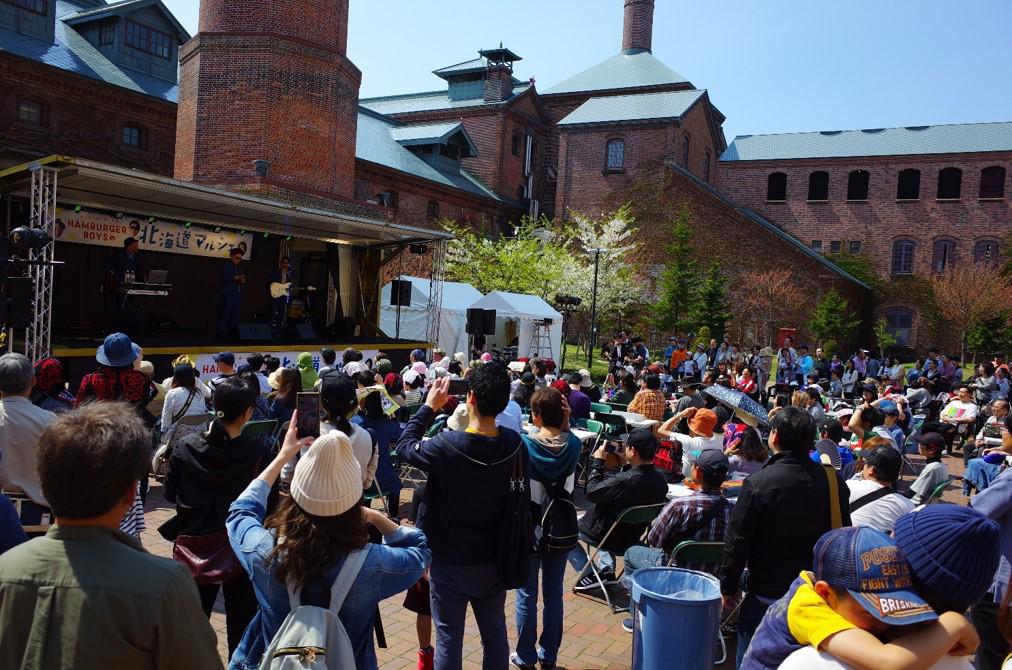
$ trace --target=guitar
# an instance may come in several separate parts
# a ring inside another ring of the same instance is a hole
[[[313,286],[308,286],[304,288],[291,288],[292,282],[280,283],[282,282],[272,282],[270,286],[270,291],[271,297],[275,299],[288,296],[294,292],[315,292],[317,289]]]

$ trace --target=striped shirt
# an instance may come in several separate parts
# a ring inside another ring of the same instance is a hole
[[[146,528],[143,503],[140,494],[140,487],[138,483],[137,492],[133,499],[133,503],[126,513],[119,526],[119,530],[125,533],[133,536],[139,539],[141,534]]]

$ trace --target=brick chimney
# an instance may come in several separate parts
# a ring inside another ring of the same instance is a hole
[[[353,198],[358,94],[362,74],[346,56],[349,0],[200,0],[199,34],[180,49],[180,84],[174,176],[178,179],[262,193],[294,192],[332,198]]]
[[[504,64],[494,64],[490,63],[487,70],[484,84],[483,93],[484,101],[492,103],[501,102],[509,98],[513,92],[513,71]]]
[[[626,53],[635,53],[643,51],[650,52],[652,45],[652,32],[654,5],[654,0],[624,0],[624,25],[622,50]]]

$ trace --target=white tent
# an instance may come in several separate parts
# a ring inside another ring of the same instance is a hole
[[[497,312],[496,335],[488,336],[487,347],[502,347],[510,345],[509,336],[514,333],[517,338],[518,356],[551,358],[559,362],[561,355],[563,316],[541,298],[535,296],[496,291],[490,293],[471,305],[472,308],[493,309]],[[549,328],[549,341],[534,342],[535,325],[542,322],[550,318],[552,322]],[[518,322],[518,329],[510,327],[509,322]]]
[[[446,350],[450,356],[457,351],[468,352],[468,337],[466,333],[466,311],[473,303],[481,298],[482,294],[469,284],[452,282],[443,282],[442,303],[438,316],[440,325],[437,345]],[[430,280],[402,275],[401,280],[411,282],[411,304],[400,307],[400,323],[399,338],[427,341],[427,332]],[[397,335],[397,307],[391,304],[391,282],[383,286],[381,293],[380,328],[389,338]]]

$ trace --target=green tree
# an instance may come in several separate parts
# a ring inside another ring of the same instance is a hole
[[[820,344],[825,340],[847,341],[857,328],[860,322],[855,312],[850,311],[848,304],[834,289],[830,289],[814,307],[809,318],[808,327]]]
[[[874,262],[867,256],[863,254],[839,253],[826,253],[825,258],[852,276],[863,282],[877,292],[881,288],[882,280],[876,269]]]
[[[879,318],[874,327],[874,333],[879,351],[880,358],[885,358],[885,350],[897,343],[897,337],[887,330],[887,323],[885,318]]]
[[[721,340],[724,336],[726,323],[731,319],[732,315],[727,294],[727,280],[717,263],[713,262],[706,271],[696,293],[695,301],[690,312],[692,320],[698,325],[707,327],[715,339]]]
[[[678,212],[671,228],[671,240],[666,248],[667,262],[658,280],[658,299],[653,308],[654,321],[658,329],[672,333],[686,333],[692,330],[695,323],[690,316],[691,308],[695,302],[696,287],[699,282],[700,274],[697,264],[692,257],[690,214],[688,208],[683,206]]]
[[[984,322],[971,329],[967,335],[967,345],[970,351],[974,353],[975,359],[978,354],[987,356],[997,352],[1009,351],[1012,347],[1012,312],[1006,312],[994,318]]]

